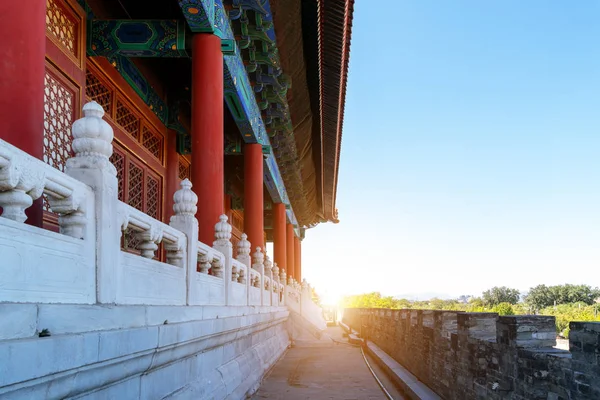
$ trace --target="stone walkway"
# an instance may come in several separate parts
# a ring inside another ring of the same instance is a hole
[[[298,341],[274,367],[253,399],[283,399],[287,400],[302,399],[342,399],[346,400],[387,399],[371,374],[363,359],[360,349],[347,344],[347,339],[342,337],[342,329],[337,327],[327,329],[327,335],[341,343],[335,343],[328,339],[307,341]]]

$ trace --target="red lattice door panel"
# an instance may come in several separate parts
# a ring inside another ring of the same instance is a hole
[[[44,82],[44,149],[43,158],[45,162],[61,171],[64,171],[67,159],[73,156],[71,127],[74,121],[80,117],[83,97],[83,87],[85,80],[85,53],[84,49],[85,39],[85,13],[75,0],[46,0],[46,70]],[[46,197],[43,201],[44,213],[44,227],[51,230],[58,231],[58,220],[57,215],[51,212]]]
[[[142,163],[139,159],[118,144],[114,144],[113,154],[110,159],[117,171],[118,187],[118,196],[121,201],[147,214],[153,218],[158,220],[162,220],[162,212],[163,196],[162,189],[163,181],[162,177]],[[122,245],[124,250],[139,253],[137,239],[129,232],[124,232]],[[160,248],[157,254],[161,254]]]
[[[167,130],[165,126],[160,126],[155,123],[152,111],[146,106],[140,106],[138,101],[125,95],[125,88],[116,85],[114,78],[110,79],[100,66],[94,62],[89,62],[86,77],[86,97],[97,102],[105,109],[105,119],[114,129],[114,153],[111,160],[117,169],[119,182],[119,199],[158,220],[162,220],[164,211],[163,195],[166,171],[165,160],[165,134]]]

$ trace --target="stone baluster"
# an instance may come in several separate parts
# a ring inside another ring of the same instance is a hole
[[[230,292],[233,262],[233,249],[231,241],[232,226],[228,223],[228,218],[224,213],[219,217],[219,221],[215,226],[215,240],[213,243],[213,248],[219,251],[225,256],[224,260],[216,260],[212,265],[213,275],[220,278],[227,277],[224,281],[225,289],[225,299],[226,305],[230,305]]]
[[[273,263],[272,272],[271,270],[272,281],[272,285],[273,287],[272,292],[277,294],[277,304],[271,304],[274,305],[279,305],[281,297],[280,294],[280,283],[279,285],[280,277],[279,275],[280,273],[277,263]]]
[[[225,269],[224,263],[221,259],[217,258],[214,258],[211,264],[211,271],[212,275],[218,278],[223,278],[224,274],[224,267]],[[229,282],[229,280],[226,281]]]
[[[262,290],[262,281],[264,269],[264,255],[260,247],[257,247],[255,252],[253,255],[253,260],[252,269],[258,272],[258,276],[255,279],[254,286],[259,288]],[[261,299],[262,297],[262,292],[261,293]]]
[[[34,159],[28,157],[24,154],[19,154],[19,151],[14,146],[3,143],[0,149],[0,206],[3,208],[2,217],[21,223],[25,222],[27,218],[25,210],[31,206],[35,200],[42,196],[44,187],[45,177],[45,172],[37,167]]]
[[[166,257],[166,262],[169,264],[180,267],[184,267],[185,247],[185,243],[165,243]]]
[[[198,257],[199,268],[199,272],[204,274],[208,274],[211,267],[211,263],[209,260],[209,256],[204,254],[203,254]]]
[[[272,272],[273,280],[278,283],[280,282],[280,270],[277,263],[275,262],[273,265]]]
[[[247,272],[245,269],[241,268],[239,268],[237,282],[243,284],[245,284],[247,279]]]
[[[273,281],[272,266],[273,264],[269,256],[265,256],[264,269],[264,276],[269,278],[269,280],[264,279],[265,283],[264,288],[268,293],[268,298],[263,300],[263,305],[273,305],[272,297],[274,283]]]
[[[231,281],[234,282],[238,282],[240,274],[240,272],[236,266],[237,265],[232,264],[232,268]]]
[[[287,295],[286,287],[287,277],[286,270],[282,267],[280,274],[280,282],[282,289],[282,300],[283,304],[288,304],[286,303]]]
[[[140,240],[138,247],[141,251],[141,256],[147,258],[154,258],[156,250],[158,250],[158,244],[162,241],[163,233],[161,229],[155,225],[151,225],[150,229],[140,232],[135,235],[138,240]]]
[[[241,239],[238,243],[238,250],[236,259],[245,264],[249,269],[251,266],[250,254],[251,244],[247,239],[247,235],[242,232]]]
[[[244,264],[246,267],[245,271],[243,271],[243,275],[240,275],[240,283],[246,283],[246,304],[249,304],[250,288],[253,284],[252,276],[250,272],[251,266],[251,259],[250,255],[251,249],[251,244],[247,239],[247,235],[242,232],[241,239],[238,243],[237,260]]]
[[[113,131],[109,124],[103,120],[104,111],[98,103],[92,101],[83,107],[84,117],[74,122],[72,129],[73,139],[72,148],[75,156],[67,160],[65,170],[66,174],[88,185],[94,191],[95,209],[96,241],[97,301],[101,303],[115,303],[117,299],[117,290],[120,277],[120,252],[121,222],[118,213],[118,183],[115,168],[109,159],[113,152]]]
[[[197,210],[197,206],[198,196],[191,190],[192,184],[187,178],[180,182],[180,189],[173,194],[173,198],[174,202],[173,207],[174,214],[170,219],[170,226],[182,232],[186,235],[186,241],[184,245],[183,262],[186,273],[186,303],[189,304],[193,294],[192,292],[196,287],[193,282],[193,277],[196,272],[198,261],[198,223],[195,217]],[[169,261],[169,252],[176,250],[167,248],[167,258]]]
[[[48,204],[53,212],[59,214],[58,222],[61,233],[79,239],[85,238],[87,233],[88,218],[87,211],[92,212],[93,204],[93,196],[89,190],[83,190],[82,185],[73,185],[72,180],[66,178],[58,171],[48,171],[49,166],[8,143],[0,141],[0,205],[3,209],[2,217],[21,223],[26,221],[27,217],[25,211],[46,191]],[[94,227],[89,224],[90,234]]]
[[[264,276],[269,277],[272,281],[272,261],[271,261],[269,256],[265,254],[264,265]],[[267,280],[265,280],[265,285],[264,289],[269,291],[269,284]]]
[[[287,281],[287,277],[286,270],[282,268],[280,274],[280,284],[281,282],[284,286],[285,285]]]

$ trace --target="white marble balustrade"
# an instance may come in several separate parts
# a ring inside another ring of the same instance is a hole
[[[215,223],[215,241],[211,244],[198,242],[198,223],[195,217],[198,199],[189,180],[181,181],[181,187],[174,195],[174,214],[168,225],[118,200],[118,185],[115,168],[111,163],[113,132],[109,124],[103,120],[104,111],[96,102],[84,105],[84,116],[73,124],[73,148],[75,155],[67,161],[64,173],[0,140],[0,205],[3,209],[0,222],[0,302],[23,302],[88,304],[99,303],[137,305],[197,305],[276,306],[286,304],[300,312],[301,297],[305,297],[300,285],[269,259],[258,246],[251,255],[251,244],[244,233],[238,244],[237,259],[232,258],[231,228],[224,214]],[[44,194],[50,209],[58,215],[59,233],[24,224],[27,209]],[[140,255],[121,250],[121,237],[125,231],[136,240]],[[162,243],[167,259],[161,260],[157,250]]]

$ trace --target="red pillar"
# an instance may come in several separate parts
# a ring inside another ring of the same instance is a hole
[[[0,59],[0,138],[33,156],[43,160],[44,100],[45,51],[46,37],[46,0],[29,0],[26,6],[20,1],[0,1],[0,35],[2,39],[2,55]],[[27,211],[28,219],[26,223],[37,226],[42,226],[42,207],[40,198]]]
[[[179,155],[177,152],[177,132],[169,130],[167,140],[167,155],[166,188],[166,206],[164,222],[168,223],[170,217],[174,214],[173,209],[173,196],[176,191],[180,189],[179,168]]]
[[[262,146],[259,144],[246,144],[244,148],[244,231],[248,235],[248,239],[251,244],[252,252],[258,247],[265,250],[264,235],[264,229],[263,168],[263,159]]]
[[[286,215],[285,204],[281,203],[275,203],[273,206],[273,224],[274,260],[280,269],[286,269],[287,273],[286,263],[287,265],[286,254]]]
[[[294,237],[294,246],[295,268],[294,267],[296,279],[300,282],[302,281],[301,264],[301,242],[299,238],[298,237]]]
[[[288,276],[293,276],[297,281],[298,279],[295,273],[295,262],[294,249],[295,251],[294,239],[295,235],[294,234],[293,225],[288,223],[286,226],[286,249],[287,253],[286,266],[287,266],[286,270]]]
[[[221,50],[221,42],[218,36],[210,34],[197,34],[193,36],[192,53],[192,162],[191,166],[194,188],[200,199],[198,210],[196,215],[199,225],[199,240],[206,244],[211,245],[214,240],[214,227],[223,211],[224,201],[224,120],[223,97],[223,56]]]

